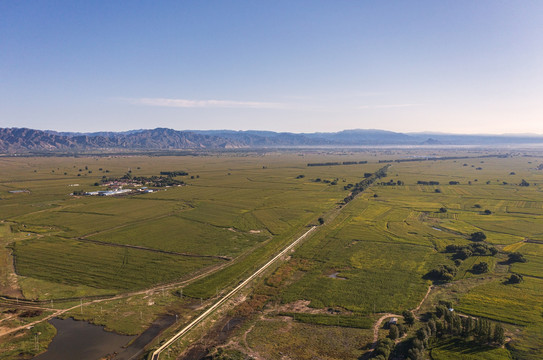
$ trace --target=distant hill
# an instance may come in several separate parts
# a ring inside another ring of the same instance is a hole
[[[10,153],[34,151],[75,151],[120,149],[139,150],[193,149],[223,149],[240,147],[244,145],[228,139],[185,131],[178,131],[162,128],[123,133],[103,133],[99,135],[93,134],[88,135],[74,134],[61,135],[46,131],[21,128],[1,128],[0,133],[0,153]]]
[[[296,133],[264,131],[200,130],[180,131],[164,128],[159,128],[148,130],[133,130],[122,132],[77,133],[46,131],[23,128],[0,128],[0,153],[58,152],[69,151],[76,152],[98,150],[138,150],[219,149],[256,148],[340,146],[422,145],[430,146],[447,145],[482,145],[543,144],[543,136],[529,135],[469,135],[422,133],[407,134],[381,130],[348,130],[332,133]]]

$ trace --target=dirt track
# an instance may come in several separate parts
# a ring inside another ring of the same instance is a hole
[[[377,346],[377,342],[379,337],[379,330],[383,321],[388,318],[392,317],[396,317],[400,318],[404,317],[401,315],[390,313],[385,313],[377,320],[373,326],[373,341],[371,349],[373,350]],[[415,309],[411,310],[415,314],[420,308],[424,302],[427,298],[433,288],[433,285],[430,285],[427,291],[427,292],[423,298]]]

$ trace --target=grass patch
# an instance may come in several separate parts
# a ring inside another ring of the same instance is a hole
[[[195,258],[156,253],[148,251],[107,246],[54,237],[44,237],[44,238],[22,241],[14,244],[14,251],[16,262],[16,271],[21,275],[48,281],[75,286],[83,285],[99,289],[129,290],[142,288],[155,284],[176,280],[204,267],[216,264],[218,260],[210,258]]]
[[[300,322],[318,325],[333,326],[348,327],[352,328],[369,329],[373,325],[373,320],[368,317],[362,316],[331,315],[321,314],[297,313],[287,313],[279,313],[278,315],[283,316],[287,316],[291,317],[295,320]]]
[[[509,351],[503,348],[498,348],[485,345],[480,345],[474,342],[467,342],[460,339],[450,339],[445,341],[441,341],[436,345],[432,346],[430,353],[431,353],[431,358],[435,360],[455,360],[459,359],[468,360],[511,360],[512,357]]]

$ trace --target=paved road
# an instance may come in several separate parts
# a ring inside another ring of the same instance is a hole
[[[205,319],[218,308],[222,305],[235,294],[243,288],[263,272],[271,265],[287,253],[301,241],[317,228],[314,226],[306,232],[279,253],[231,291],[216,302],[207,310],[185,327],[177,333],[154,352],[152,356],[152,360],[158,360],[161,353],[172,344]]]

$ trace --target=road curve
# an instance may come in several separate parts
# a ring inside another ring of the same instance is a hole
[[[310,229],[294,241],[269,261],[257,270],[250,276],[227,294],[214,303],[212,306],[177,333],[161,346],[153,352],[152,360],[158,360],[161,353],[173,343],[184,335],[210,315],[214,311],[240,290],[243,288],[280,258],[286,254],[295,246],[317,228],[313,225]]]

